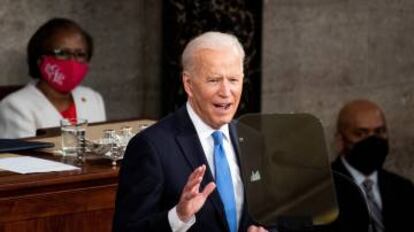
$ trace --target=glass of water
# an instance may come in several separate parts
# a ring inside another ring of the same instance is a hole
[[[124,151],[126,147],[133,136],[132,127],[130,126],[123,126],[119,132],[120,147],[121,145],[124,149]]]
[[[120,143],[121,143],[121,139],[114,129],[107,129],[105,130],[104,131],[104,135],[102,140],[101,138],[101,142],[106,145],[108,145],[111,147],[110,149],[105,155],[109,157],[112,161],[112,165],[115,167],[117,164],[117,160],[118,160],[122,159],[123,153],[122,147]]]
[[[87,119],[79,118],[65,118],[60,121],[61,130],[62,146],[62,152],[63,156],[71,156],[81,158],[84,156],[86,146],[85,143],[85,138],[86,128],[88,123]]]

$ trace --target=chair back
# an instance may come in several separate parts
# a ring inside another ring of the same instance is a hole
[[[23,85],[3,85],[5,86],[0,86],[0,101],[5,97],[11,93],[16,91],[23,87]]]

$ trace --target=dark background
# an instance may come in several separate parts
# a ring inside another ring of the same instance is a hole
[[[173,111],[185,103],[186,99],[186,95],[181,82],[181,54],[185,46],[188,42],[192,38],[206,31],[219,31],[233,34],[238,37],[246,51],[244,89],[243,94],[238,113],[241,114],[249,112],[260,112],[261,71],[261,46],[262,2],[255,0],[234,0],[230,1],[222,0],[213,1],[197,0],[170,0],[164,1],[163,10],[163,56],[162,109],[164,115]]]

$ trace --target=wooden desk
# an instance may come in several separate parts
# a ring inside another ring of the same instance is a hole
[[[111,231],[119,167],[112,168],[111,160],[102,158],[90,157],[81,167],[81,170],[76,171],[56,172],[44,174],[37,174],[23,175],[0,170],[0,232],[19,232],[23,231],[38,232],[84,232],[95,231],[102,232]],[[88,126],[86,136],[90,139],[100,138],[104,129],[109,128],[118,129],[125,125],[132,126],[136,134],[141,126],[152,124],[154,120],[131,120],[114,123],[104,123]],[[43,141],[55,143],[55,147],[38,152],[27,152],[21,154],[69,163],[75,160],[53,155],[54,150],[60,149],[61,135],[53,137],[35,137],[30,140]]]
[[[87,160],[80,170],[76,171],[57,172],[44,174],[38,174],[22,175],[0,170],[0,231],[10,232],[31,231],[35,232],[39,231],[73,231],[77,232],[86,231],[111,231],[115,196],[117,185],[118,168],[112,168],[110,160],[102,159]],[[47,153],[31,153],[30,155],[59,161],[61,158],[52,155]]]

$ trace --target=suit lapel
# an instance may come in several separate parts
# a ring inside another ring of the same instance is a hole
[[[381,196],[382,206],[383,222],[385,226],[387,226],[388,218],[394,217],[392,216],[394,215],[389,215],[389,213],[388,209],[393,207],[393,204],[392,199],[389,198],[389,196],[392,196],[395,189],[389,187],[392,186],[393,185],[389,183],[389,179],[386,178],[385,170],[381,169],[379,170],[378,171],[378,185],[380,196]]]
[[[205,164],[207,168],[205,175],[201,184],[200,189],[202,189],[210,182],[215,181],[212,175],[212,171],[209,166],[200,141],[199,140],[198,136],[185,107],[181,107],[177,113],[178,121],[177,123],[179,132],[176,135],[176,140],[182,152],[192,169],[193,170],[201,165]],[[225,219],[224,208],[218,192],[219,191],[214,190],[208,198],[207,202],[211,202],[219,216],[218,217],[224,226],[228,227]]]
[[[238,166],[241,167],[240,160],[240,150],[238,140],[238,136],[235,124],[234,123],[230,123],[229,126],[229,132],[232,145],[234,149],[237,161]],[[242,172],[241,168],[240,167],[240,172]]]
[[[341,174],[342,174],[349,178],[354,182],[354,180],[351,174],[346,168],[341,160],[340,156],[338,156],[332,164],[332,167],[333,171],[338,172]]]
[[[239,170],[241,177],[242,183],[243,181],[244,171],[240,162],[240,153],[239,138],[238,136],[236,124],[237,122],[234,121],[229,124],[229,132],[232,145],[234,149]],[[244,229],[246,225],[244,224],[247,220],[248,212],[246,191],[243,191],[244,199],[240,217],[239,230]]]

